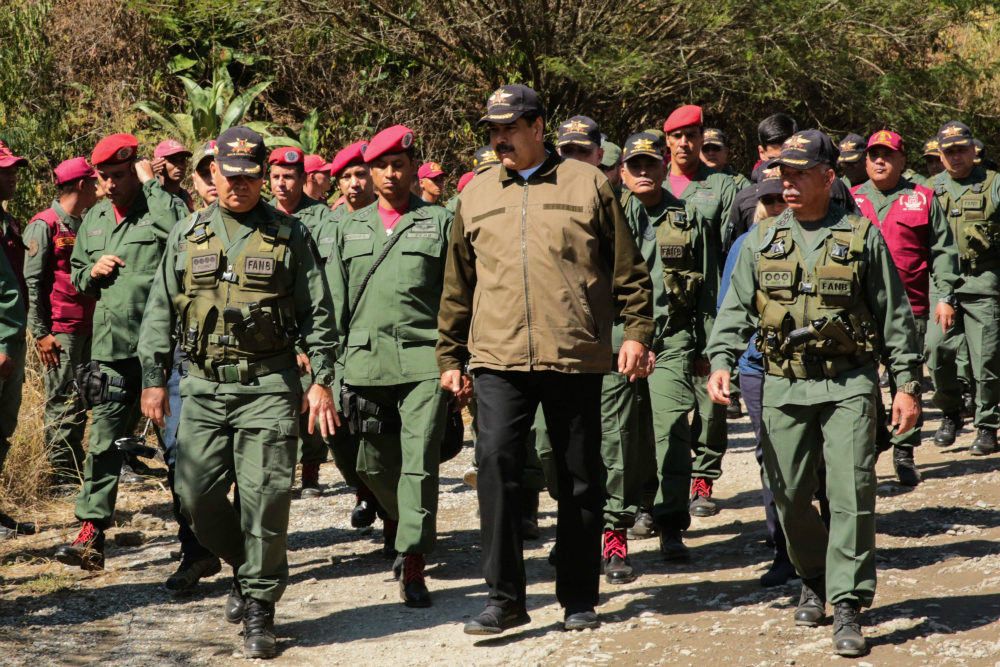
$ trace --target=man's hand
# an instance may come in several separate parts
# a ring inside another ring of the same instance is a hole
[[[165,426],[165,421],[164,416],[172,416],[169,404],[169,396],[167,388],[163,387],[151,387],[143,390],[141,396],[141,410],[144,416],[153,421],[153,423],[162,428]]]
[[[441,385],[445,390],[449,391],[453,394],[458,395],[462,392],[463,384],[463,373],[459,370],[450,370],[442,373],[441,380]]]
[[[468,405],[473,393],[473,385],[472,378],[466,374],[462,373],[460,377],[460,387],[458,391],[454,391],[450,390],[451,396],[449,400],[452,411],[458,412]],[[442,386],[444,386],[444,382],[442,379]]]
[[[707,388],[709,396],[714,403],[725,405],[731,404],[730,395],[730,380],[731,376],[729,372],[724,370],[718,370],[711,374],[707,383]]]
[[[153,173],[158,176],[163,174],[166,162],[166,158],[154,158],[150,163],[151,168]]]
[[[935,323],[941,325],[943,333],[947,333],[954,324],[955,312],[954,308],[950,305],[944,302],[938,301],[935,311]]]
[[[101,256],[91,269],[91,276],[94,278],[101,278],[109,275],[114,270],[116,266],[120,266],[124,267],[125,263],[118,257],[110,254]]]
[[[14,362],[11,356],[4,354],[0,354],[0,379],[4,379],[10,377],[14,369]]]
[[[649,350],[639,342],[630,340],[626,340],[621,347],[618,359],[618,369],[619,373],[629,376],[629,380],[633,382],[638,376],[639,378],[646,377],[649,373],[648,366]]]
[[[694,361],[693,374],[696,377],[707,377],[711,372],[711,364],[709,360],[704,358],[699,358]]]
[[[892,425],[897,427],[895,435],[901,435],[910,431],[916,424],[921,412],[921,406],[917,397],[901,392],[897,392],[892,404]]]
[[[297,355],[297,362],[300,372],[300,377],[304,377],[308,374],[311,374],[311,364],[308,355],[303,353]]]
[[[154,178],[154,171],[153,166],[148,159],[137,159],[134,164],[136,175],[143,184]]]
[[[313,383],[303,398],[301,413],[309,412],[309,422],[308,433],[313,435],[317,419],[319,420],[320,432],[324,439],[335,434],[335,428],[341,425],[333,400],[332,389]]]
[[[49,334],[41,338],[37,339],[36,343],[41,361],[46,369],[54,369],[60,367],[60,354],[63,349],[53,334]]]

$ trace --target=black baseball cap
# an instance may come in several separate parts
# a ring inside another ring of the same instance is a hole
[[[487,113],[477,122],[480,126],[489,122],[504,124],[513,123],[525,113],[535,113],[544,116],[544,108],[536,92],[529,87],[521,84],[504,85],[494,91],[487,102]]]
[[[840,142],[838,146],[840,153],[838,162],[843,163],[853,163],[862,160],[865,156],[867,144],[866,140],[858,134],[850,133]]]
[[[975,153],[974,164],[981,164],[982,160],[985,156],[985,146],[983,142],[978,139],[973,139],[973,144],[975,148]]]
[[[968,146],[972,145],[973,139],[972,133],[968,126],[958,121],[950,121],[940,128],[937,135],[938,146],[941,151],[953,146]]]
[[[263,165],[266,159],[266,150],[263,138],[256,132],[244,126],[237,126],[223,132],[217,137],[215,160],[224,176],[245,176],[253,178],[263,178]]]
[[[705,128],[703,134],[703,146],[715,145],[721,147],[727,147],[727,139],[724,133],[720,130],[716,128]]]
[[[776,164],[777,159],[769,159],[761,164],[758,168],[757,197],[758,199],[766,195],[777,194],[783,194],[784,190],[783,180],[781,176],[779,165]]]
[[[572,144],[590,149],[595,149],[601,147],[601,135],[598,124],[592,118],[577,115],[560,124],[556,144],[557,148]]]
[[[783,143],[781,156],[775,159],[774,164],[802,170],[808,169],[820,164],[826,164],[832,166],[837,162],[840,154],[838,149],[826,134],[818,130],[806,130],[793,135]]]
[[[475,154],[473,164],[473,170],[476,176],[492,167],[500,164],[500,160],[493,149],[491,145],[486,145],[479,148]]]
[[[936,157],[940,156],[940,153],[937,139],[933,138],[923,144],[922,153],[923,157],[935,156]]]
[[[623,148],[623,161],[626,162],[630,159],[640,156],[649,156],[662,161],[663,155],[663,148],[662,144],[656,136],[647,132],[641,132],[633,135],[627,139]]]

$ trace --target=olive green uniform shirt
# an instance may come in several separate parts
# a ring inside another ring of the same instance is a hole
[[[14,357],[21,347],[25,345],[25,336],[27,324],[26,306],[19,282],[15,273],[7,258],[5,253],[0,252],[0,353]]]
[[[731,165],[726,165],[720,172],[727,175],[733,179],[737,192],[754,185],[749,179],[742,174],[734,170]]]
[[[935,198],[930,204],[928,227],[928,247],[930,258],[930,293],[938,297],[951,295],[961,282],[957,245],[943,210]],[[901,179],[895,187],[887,191],[880,191],[870,180],[860,186],[856,194],[865,195],[872,204],[879,223],[884,220],[891,207],[900,197],[914,194],[913,182]],[[930,306],[932,313],[936,304],[932,302]]]
[[[317,228],[322,224],[332,219],[333,213],[325,203],[314,199],[308,196],[303,193],[295,210],[289,214],[299,220],[304,224],[311,234],[315,236]],[[273,199],[268,203],[277,210],[277,199]]]
[[[943,187],[951,196],[956,201],[976,184],[984,182],[988,176],[988,171],[980,166],[975,166],[968,177],[961,179],[953,179],[947,171],[942,172],[928,183],[929,188]],[[986,270],[977,275],[963,275],[964,284],[956,290],[956,294],[975,295],[1000,296],[1000,267]],[[1000,175],[994,178],[991,190],[984,194],[989,197],[1000,216]],[[952,238],[954,239],[956,251],[958,247],[957,229],[952,226]],[[949,227],[953,222],[949,221]]]
[[[725,229],[738,188],[731,177],[700,162],[698,170],[682,193],[672,193],[677,197],[694,207],[704,221],[715,232],[719,248],[724,239]],[[668,168],[668,178],[665,185],[670,184]]]
[[[884,355],[899,385],[921,378],[921,355],[918,345],[914,319],[907,294],[879,230],[872,224],[865,237],[862,261],[866,267],[860,281],[868,307],[877,324]],[[711,361],[712,371],[723,370],[731,372],[757,328],[758,259],[762,243],[761,224],[751,229],[739,252],[728,289],[708,343],[707,353]],[[833,378],[795,379],[765,374],[762,404],[767,407],[780,407],[784,405],[810,405],[841,400],[875,392],[878,379],[876,365],[872,363],[840,374]],[[843,209],[831,203],[823,227],[807,243],[790,207],[778,217],[775,224],[790,224],[794,241],[798,246],[810,272],[820,256],[823,247],[832,230],[851,232],[852,228]]]
[[[397,222],[391,234],[387,234],[375,202],[366,207],[344,215],[336,224],[322,228],[320,253],[328,253],[327,278],[331,292],[338,335],[347,347],[343,350],[344,383],[357,386],[385,386],[440,378],[434,350],[438,339],[438,314],[442,295],[447,248],[453,217],[444,207],[430,204],[411,194],[409,208]],[[354,313],[351,309],[361,285],[376,260],[393,237],[400,237],[371,276]]]
[[[290,290],[294,299],[296,319],[299,325],[299,340],[309,357],[315,384],[332,386],[334,356],[337,340],[321,264],[310,234],[302,223],[260,201],[243,219],[236,235],[229,236],[220,206],[209,211],[208,226],[220,239],[227,259],[231,261],[239,256],[260,224],[275,225],[275,218],[292,229],[283,261],[295,284]],[[151,291],[141,331],[139,356],[143,371],[143,388],[167,386],[164,370],[174,361],[172,335],[176,322],[176,312],[173,307],[174,298],[184,290],[184,278],[187,265],[187,235],[196,220],[193,215],[186,223],[177,225],[171,233]],[[222,383],[191,375],[182,378],[181,395],[210,394],[298,393],[302,391],[298,366],[292,367],[259,377],[247,383],[233,382]]]
[[[24,233],[25,244],[34,239],[37,245],[33,254],[25,253],[24,276],[28,291],[27,298],[32,307],[28,311],[28,326],[34,338],[39,339],[51,334],[51,306],[50,302],[51,280],[48,274],[48,264],[53,248],[52,239],[49,226],[45,221],[39,219],[29,224]],[[53,200],[51,207],[64,225],[74,232],[78,232],[82,222],[82,218],[70,216],[61,206],[57,200]]]
[[[159,182],[154,178],[143,184],[142,191],[120,223],[117,223],[111,200],[103,200],[87,213],[79,229],[71,258],[71,282],[79,292],[97,299],[92,336],[92,359],[108,362],[136,358],[140,326],[143,321],[148,296],[168,235],[177,222],[189,214],[180,199],[163,190]],[[92,277],[91,270],[100,257],[109,254],[119,257],[125,265],[116,267],[109,275],[98,278]]]

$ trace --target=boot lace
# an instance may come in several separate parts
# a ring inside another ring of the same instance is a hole
[[[403,582],[405,586],[415,582],[424,583],[424,572],[425,560],[423,554],[406,554],[403,566]]]
[[[624,560],[627,556],[627,540],[625,530],[606,530],[604,534],[604,544],[603,555],[604,559],[609,559],[616,555]]]
[[[694,498],[703,497],[707,498],[711,496],[712,485],[712,481],[702,478],[694,478],[692,485],[692,494]]]
[[[244,613],[245,633],[247,636],[254,635],[262,635],[266,633],[267,625],[270,615],[270,611],[267,606],[258,601],[251,598],[248,603]]]
[[[858,618],[860,610],[848,604],[837,604],[834,610],[834,623],[837,628],[841,628],[847,626],[859,626]]]
[[[100,533],[95,524],[89,521],[84,521],[79,534],[75,541],[73,543],[74,546],[82,544],[87,544],[94,540]]]

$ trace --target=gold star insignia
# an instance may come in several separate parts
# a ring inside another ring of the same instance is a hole
[[[938,141],[934,140],[927,142],[927,150],[929,151],[934,150],[938,150],[939,146]]]
[[[500,104],[506,104],[506,99],[513,95],[510,93],[506,93],[501,89],[497,89],[491,96],[488,101],[488,106],[492,106]]]
[[[237,141],[226,144],[231,148],[233,153],[238,153],[249,154],[257,145],[256,143],[250,142],[245,139],[238,139]]]
[[[652,140],[641,138],[632,142],[634,149],[638,151],[650,151],[654,150],[654,143]]]
[[[581,121],[577,121],[573,120],[568,122],[562,126],[566,131],[566,133],[587,133],[587,125]]]
[[[848,141],[844,141],[839,145],[840,150],[845,151],[852,151],[856,150],[857,144],[854,142]]]
[[[943,136],[949,137],[954,136],[960,134],[962,130],[957,126],[952,126],[944,129],[942,132]]]
[[[805,145],[812,142],[799,135],[794,135],[785,142],[784,146],[791,148],[797,149],[801,149]]]

